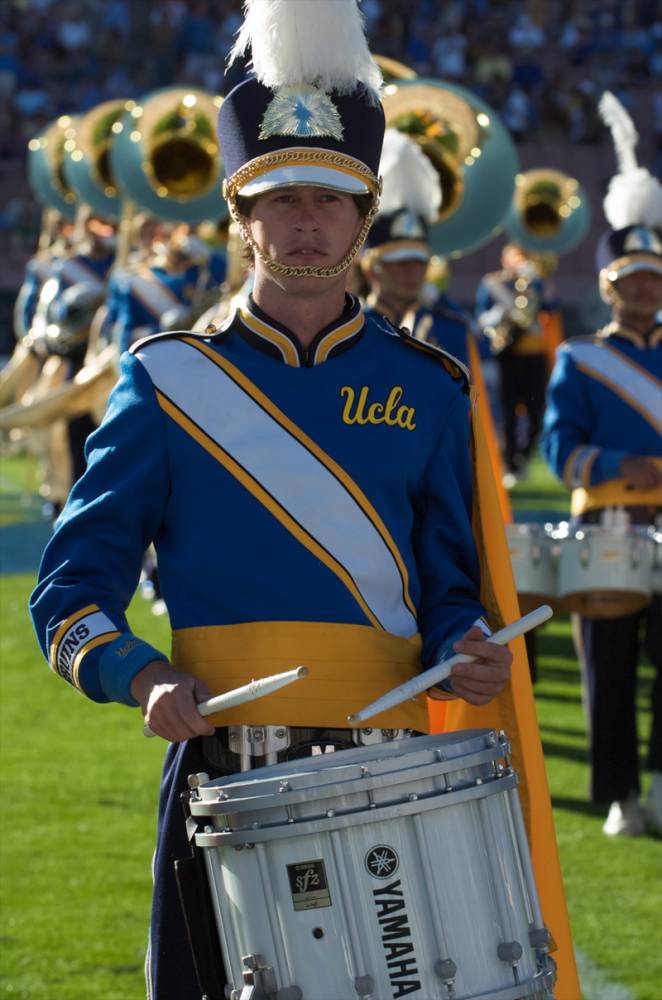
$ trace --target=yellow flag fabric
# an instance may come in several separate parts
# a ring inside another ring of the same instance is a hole
[[[556,358],[556,351],[564,339],[563,322],[561,313],[557,310],[553,311],[541,311],[538,317],[542,330],[545,356],[546,356],[548,375],[553,370]]]
[[[487,448],[496,488],[501,515],[505,523],[512,523],[512,510],[509,498],[503,483],[503,472],[496,432],[494,426],[490,404],[484,381],[477,344],[473,336],[468,333],[467,338],[467,348],[470,374],[475,393],[475,409],[477,418],[484,430]]]
[[[574,955],[555,834],[548,786],[524,639],[520,638],[512,642],[513,660],[511,681],[500,696],[484,707],[474,707],[461,700],[442,702],[429,701],[431,731],[451,731],[487,727],[505,730],[513,746],[512,762],[520,778],[520,794],[543,915],[555,945],[553,955],[558,967],[558,980],[554,993],[558,1000],[582,1000]],[[473,420],[474,464],[474,531],[481,555],[481,598],[489,614],[490,624],[494,630],[520,617],[519,609],[501,511],[483,423],[474,409]]]

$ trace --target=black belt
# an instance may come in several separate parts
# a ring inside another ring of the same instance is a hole
[[[289,727],[291,745],[277,753],[277,761],[280,762],[312,756],[312,749],[317,746],[321,747],[323,752],[330,746],[334,751],[354,748],[353,729],[333,729],[294,727]],[[206,760],[212,767],[221,771],[236,772],[241,771],[241,755],[229,748],[228,727],[218,727],[212,737],[202,737],[202,751]],[[250,756],[256,767],[266,762],[264,757],[258,755]]]

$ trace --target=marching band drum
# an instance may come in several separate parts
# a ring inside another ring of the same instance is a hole
[[[443,1000],[509,1000],[553,997],[554,968],[537,896],[517,788],[517,777],[509,763],[507,737],[489,729],[408,738],[291,761],[209,781],[207,774],[192,776],[191,814],[197,825],[194,842],[203,852],[232,1000],[322,1000],[355,996],[383,1000],[413,994]]]
[[[635,613],[650,604],[653,594],[662,592],[662,532],[659,526],[631,525],[626,510],[608,509],[604,512],[602,523],[571,526],[567,522],[540,524],[511,524],[506,526],[511,561],[521,607],[524,612],[543,601],[565,611],[578,613],[587,618],[613,618]]]

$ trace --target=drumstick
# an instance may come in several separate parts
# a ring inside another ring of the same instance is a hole
[[[448,677],[453,666],[459,663],[475,661],[476,657],[465,654],[456,654],[448,659],[441,661],[414,678],[393,689],[356,713],[348,717],[349,724],[355,725],[412,698]],[[490,636],[487,641],[501,645],[505,644],[548,620],[554,614],[548,605],[543,605]]]
[[[252,681],[248,684],[212,698],[197,705],[198,712],[205,717],[250,701],[256,700],[298,680],[307,676],[309,672],[305,666],[300,666],[292,670]],[[146,724],[143,730],[145,736],[150,737],[157,736]]]

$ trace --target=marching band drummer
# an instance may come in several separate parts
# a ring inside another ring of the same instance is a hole
[[[613,178],[603,207],[612,228],[599,243],[597,258],[601,295],[612,311],[612,321],[593,337],[575,337],[561,346],[550,382],[542,446],[550,467],[573,490],[572,513],[587,523],[600,523],[607,508],[624,507],[632,524],[653,524],[662,514],[662,329],[656,317],[662,306],[662,186],[646,169],[637,167],[632,149],[619,150],[619,162],[632,164]],[[580,618],[583,662],[586,674],[589,711],[593,802],[611,804],[603,829],[607,835],[638,835],[644,832],[647,819],[662,833],[662,601],[658,594],[644,611],[611,619]],[[643,646],[657,671],[652,693],[652,724],[647,760],[652,777],[646,812],[641,808],[636,715],[636,678],[642,632]],[[611,94],[604,95],[599,108],[615,135],[637,135],[624,109]]]
[[[126,356],[104,422],[89,443],[87,471],[74,489],[45,553],[31,606],[40,642],[55,671],[90,699],[140,706],[151,728],[170,742],[163,772],[147,980],[151,1000],[188,1000],[203,993],[189,948],[172,862],[190,854],[180,800],[190,773],[238,771],[243,755],[258,764],[277,747],[281,759],[308,754],[319,743],[340,749],[353,745],[346,718],[359,702],[385,692],[453,648],[477,657],[453,670],[450,689],[437,693],[485,705],[506,686],[512,657],[508,649],[489,643],[480,596],[479,556],[471,527],[472,479],[468,385],[464,370],[444,353],[364,314],[357,300],[345,294],[347,271],[370,227],[379,200],[377,172],[384,128],[379,73],[367,49],[355,0],[288,5],[286,26],[275,18],[284,5],[252,1],[237,48],[251,44],[256,75],[231,91],[219,112],[219,131],[231,211],[254,255],[254,288],[249,302],[221,329],[202,336],[167,334],[138,343]],[[174,631],[172,661],[131,633],[124,613],[137,583],[143,549],[155,541],[162,584]],[[301,663],[310,667],[303,700],[283,691],[228,713],[218,731],[196,711],[196,703],[246,680]],[[380,723],[397,730],[427,731],[426,703],[408,701]],[[217,979],[208,995],[224,996]]]

